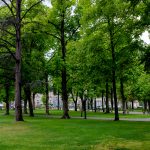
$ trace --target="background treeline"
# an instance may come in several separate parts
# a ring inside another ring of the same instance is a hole
[[[43,0],[1,0],[0,3],[0,90],[0,101],[6,102],[6,114],[9,114],[9,102],[15,100],[16,121],[23,121],[21,100],[24,100],[24,113],[27,113],[27,102],[29,105],[29,115],[34,117],[34,97],[36,93],[41,93],[45,95],[46,114],[49,114],[49,91],[52,90],[56,93],[61,95],[63,104],[63,111],[62,118],[70,118],[68,111],[68,99],[71,95],[75,105],[75,110],[77,110],[77,101],[80,97],[82,104],[82,110],[86,112],[86,105],[87,101],[93,103],[96,97],[106,97],[106,113],[110,113],[109,102],[109,98],[111,101],[111,106],[115,113],[115,120],[119,120],[118,109],[118,99],[122,101],[122,110],[125,115],[127,108],[126,102],[136,100],[144,102],[144,111],[150,111],[150,46],[141,40],[142,33],[146,31],[149,32],[150,20],[150,0],[144,0],[77,0],[50,0],[51,7],[44,5]]]

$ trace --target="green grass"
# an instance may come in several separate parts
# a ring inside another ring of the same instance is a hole
[[[37,115],[33,118],[24,115],[25,122],[15,122],[14,117],[12,111],[10,116],[4,116],[2,111],[0,111],[0,149],[3,150],[47,150],[150,150],[150,122],[139,122],[117,121],[119,122],[111,121],[106,121],[94,120],[74,119],[66,120],[53,118],[42,115]],[[52,114],[59,116],[61,112],[59,111],[53,111]],[[37,110],[37,113],[42,114],[42,110]],[[76,115],[75,111],[70,114]],[[98,115],[103,115],[102,113]]]
[[[105,118],[114,118],[114,113],[105,114],[105,113],[97,111],[95,114],[95,112],[87,111],[87,118],[90,117]],[[125,114],[125,115],[121,113],[119,115],[120,118],[128,118],[132,119],[133,117],[133,119],[142,118],[150,118],[150,114]],[[62,114],[62,110],[50,110],[51,115],[56,116],[61,116]],[[80,111],[74,112],[76,111],[69,111],[70,116],[73,117],[79,117],[81,116],[81,112]],[[45,110],[43,109],[37,109],[36,108],[35,113],[41,115],[45,113]]]

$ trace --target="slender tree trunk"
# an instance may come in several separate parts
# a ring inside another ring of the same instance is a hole
[[[102,110],[104,113],[104,91],[102,91]]]
[[[29,116],[33,117],[34,115],[33,111],[33,107],[31,97],[31,92],[30,85],[31,84],[27,83],[24,88],[25,93],[28,101],[29,107]]]
[[[148,113],[150,113],[150,99],[148,102]]]
[[[34,117],[33,108],[31,96],[31,91],[29,89],[28,97],[29,109],[29,115],[32,117]]]
[[[45,104],[46,108],[46,114],[49,115],[49,95],[48,82],[48,74],[46,72],[45,77],[45,87],[46,91],[45,89],[46,99],[46,106]]]
[[[96,109],[97,106],[96,105],[96,99],[95,97],[94,104],[94,111],[96,112],[97,107]]]
[[[84,108],[83,104],[84,106],[83,101],[83,94],[81,94],[80,97],[82,105],[81,110],[81,118],[83,115]]]
[[[75,111],[77,111],[77,101],[74,101],[75,107]]]
[[[91,110],[93,111],[93,98],[91,98],[90,103]]]
[[[57,107],[58,111],[60,109],[60,105],[59,96],[59,90],[58,92],[58,97],[57,102],[58,102]]]
[[[22,0],[16,0],[16,59],[15,76],[15,109],[16,121],[23,121],[22,111],[21,98],[21,4]]]
[[[27,109],[27,97],[25,95],[24,104],[24,114],[28,114]]]
[[[124,95],[124,89],[123,80],[124,79],[120,78],[120,91],[122,99],[122,104],[123,114],[126,114],[126,99]]]
[[[76,93],[76,97],[75,102],[76,100],[75,105],[75,111],[77,111],[77,107],[78,97],[78,92]]]
[[[68,100],[67,85],[67,78],[66,63],[66,59],[65,61],[66,57],[66,46],[65,37],[64,32],[65,34],[64,25],[65,24],[64,19],[65,15],[64,12],[62,12],[61,17],[62,17],[61,20],[61,44],[62,56],[63,64],[61,72],[62,82],[61,81],[62,90],[62,94],[63,110],[63,116],[60,118],[65,119],[69,119],[70,117],[68,111],[69,111],[68,106]]]
[[[143,113],[145,114],[147,111],[147,102],[148,101],[144,100],[144,109]]]
[[[6,105],[6,110],[5,115],[9,115],[9,83],[6,83],[5,87],[6,97],[5,101]]]
[[[88,98],[88,106],[87,107],[89,111],[90,109],[90,100]]]
[[[109,110],[109,105],[108,92],[109,92],[108,89],[108,79],[106,82],[106,113],[110,113]]]
[[[83,117],[83,108],[84,110],[83,105],[83,100],[81,100],[82,105],[81,112],[81,117]]]
[[[77,91],[76,98],[74,98],[74,95],[72,90],[71,92],[72,97],[75,107],[74,108],[76,112],[77,110],[77,103],[78,97],[78,93]]]
[[[83,107],[84,115],[84,119],[87,119],[86,108],[86,99],[83,99]]]
[[[110,22],[110,20],[108,17],[109,35],[110,33],[110,41],[112,56],[112,82],[113,88],[114,98],[115,112],[115,116],[114,120],[117,121],[119,120],[118,105],[117,99],[116,84],[116,63],[115,52],[114,39],[113,26]]]
[[[111,111],[113,111],[113,89],[111,87]]]
[[[33,110],[35,110],[35,94],[34,92],[32,96],[33,106]]]
[[[134,100],[132,100],[131,102],[132,108],[132,112],[134,109]]]

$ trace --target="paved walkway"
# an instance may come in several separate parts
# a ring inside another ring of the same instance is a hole
[[[150,122],[150,118],[121,118],[118,120],[127,121],[135,121],[146,122]],[[107,118],[93,117],[87,117],[87,119],[100,120],[108,120],[112,121],[115,119],[113,118]],[[72,117],[70,118],[75,118],[82,119],[82,117]]]
[[[150,122],[150,118],[121,118],[118,120],[125,121],[131,121],[146,122]],[[107,120],[105,121],[109,120],[107,121],[112,121],[115,119],[113,118],[106,118],[96,117],[92,117],[88,116],[90,117],[87,116],[87,119],[98,120],[105,120],[103,121]],[[61,116],[47,115],[49,116],[45,115],[34,115],[37,116],[41,116],[45,117],[43,116],[50,118],[61,118]],[[80,119],[85,119],[83,117],[79,117],[71,116],[71,118]]]

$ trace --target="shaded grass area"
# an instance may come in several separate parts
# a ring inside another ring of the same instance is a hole
[[[26,116],[24,117],[25,121],[23,122],[14,122],[14,115],[8,116],[3,116],[1,111],[0,114],[0,149],[5,150],[44,150],[42,149],[49,150],[131,150],[150,150],[150,122],[139,122],[117,121],[119,122],[111,121],[90,120],[74,119],[66,120],[53,118],[49,118],[41,115],[37,115],[33,118]],[[59,115],[59,111],[56,111],[56,114]],[[40,113],[39,111],[36,113]]]

